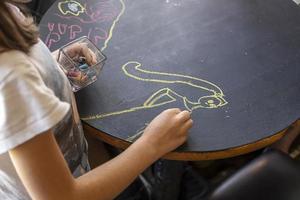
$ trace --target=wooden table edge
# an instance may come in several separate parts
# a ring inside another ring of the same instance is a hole
[[[286,129],[285,129],[271,136],[255,142],[241,146],[228,149],[224,150],[207,152],[171,152],[162,157],[165,159],[173,160],[192,161],[210,160],[223,159],[233,157],[249,153],[267,146],[270,145],[280,139],[285,133]],[[122,149],[126,149],[131,143],[127,141],[109,135],[96,129],[84,122],[83,123],[83,127],[86,133],[97,139],[101,140],[115,147]]]

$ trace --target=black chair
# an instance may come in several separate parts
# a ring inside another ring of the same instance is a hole
[[[221,184],[210,196],[210,200],[300,200],[300,166],[287,155],[276,150],[272,150],[265,153],[248,164]]]

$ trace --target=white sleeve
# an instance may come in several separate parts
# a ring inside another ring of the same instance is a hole
[[[21,64],[23,65],[11,66],[14,68],[4,77],[0,81],[0,154],[6,152],[15,147],[29,140],[35,136],[52,128],[66,115],[70,108],[68,103],[60,101],[55,95],[52,90],[46,86],[36,68],[27,63]]]

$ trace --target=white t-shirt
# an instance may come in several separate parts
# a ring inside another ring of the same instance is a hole
[[[54,60],[46,46],[41,41],[33,46],[29,55],[19,51],[11,51],[0,54],[0,200],[19,200],[30,199],[17,174],[8,155],[8,151],[17,146],[50,129],[52,129],[63,154],[74,176],[78,176],[86,172],[89,168],[87,157],[87,148],[78,114],[69,83],[67,79]]]

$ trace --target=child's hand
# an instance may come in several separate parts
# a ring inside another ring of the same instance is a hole
[[[70,58],[74,59],[73,60],[78,58],[80,57],[84,57],[87,63],[87,64],[91,66],[96,64],[97,62],[96,56],[95,53],[88,48],[87,44],[83,43],[75,43],[69,46],[68,47],[66,51]]]
[[[173,109],[169,109],[164,111],[155,118],[152,121],[147,127],[144,132],[144,133],[140,139],[137,140],[140,142],[144,142],[145,146],[153,149],[157,157],[158,158],[169,152],[173,150],[182,144],[186,141],[188,135],[188,131],[192,126],[193,122],[189,111],[180,111],[180,109],[175,108]]]
[[[68,54],[70,58],[77,59],[80,57],[84,57],[86,60],[87,64],[91,66],[92,65],[97,64],[97,61],[95,53],[90,50],[87,46],[86,44],[82,43],[75,43],[71,45],[70,45],[67,50],[67,54]],[[57,60],[58,58],[58,56],[59,50],[57,50],[51,53],[54,59]]]

